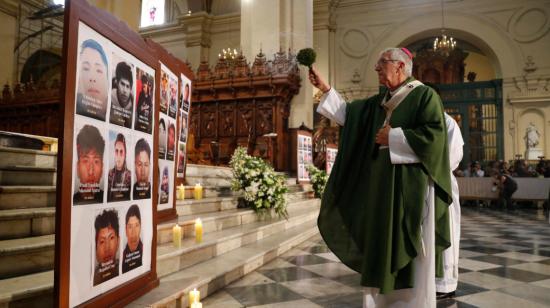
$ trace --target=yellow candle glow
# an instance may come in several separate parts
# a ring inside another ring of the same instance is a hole
[[[180,184],[180,186],[178,186],[177,191],[177,199],[180,200],[184,200],[185,198],[185,188],[183,184]]]
[[[195,303],[199,303],[200,301],[200,291],[198,291],[195,287],[195,289],[189,292],[189,306],[191,306]],[[201,305],[202,307],[202,304]]]
[[[190,308],[202,308],[202,303],[198,302],[195,302],[191,304]]]
[[[178,248],[181,248],[182,232],[182,228],[178,225],[176,224],[173,228],[173,245]]]
[[[196,243],[200,243],[202,242],[203,234],[203,227],[202,222],[200,218],[197,218],[195,221],[195,231]]]
[[[197,183],[194,188],[194,198],[198,200],[202,199],[203,195],[203,188],[200,183]]]

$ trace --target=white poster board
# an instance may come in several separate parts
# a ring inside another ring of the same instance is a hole
[[[73,178],[72,191],[70,266],[70,282],[69,303],[73,307],[123,284],[151,270],[151,258],[153,214],[152,190],[153,156],[155,70],[140,61],[83,23],[79,21],[75,94],[74,139],[72,173]]]

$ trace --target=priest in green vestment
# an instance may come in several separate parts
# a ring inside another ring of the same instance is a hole
[[[375,68],[380,82],[387,90],[369,98],[346,103],[336,91],[327,84],[314,68],[310,70],[309,78],[312,84],[324,93],[317,111],[342,126],[337,157],[323,196],[318,225],[321,235],[333,253],[345,264],[361,274],[361,283],[365,288],[364,307],[435,307],[435,285],[434,276],[441,275],[441,254],[450,244],[448,206],[452,200],[447,139],[443,106],[441,100],[435,91],[412,78],[412,55],[406,48],[389,48],[381,52]]]

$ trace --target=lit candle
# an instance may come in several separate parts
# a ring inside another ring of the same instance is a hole
[[[200,218],[197,218],[195,221],[195,231],[196,243],[200,243],[202,242],[203,234],[203,227],[202,222]]]
[[[195,302],[191,304],[190,308],[202,308],[202,303],[198,302]]]
[[[181,248],[182,233],[182,229],[177,223],[173,228],[173,245],[178,248]]]
[[[200,291],[198,291],[195,287],[195,289],[189,292],[189,305],[191,306],[195,303],[200,303]],[[202,303],[201,306],[202,308]]]
[[[198,183],[195,185],[194,192],[194,198],[198,200],[203,198],[203,188],[200,183]]]
[[[184,200],[185,198],[185,188],[183,184],[180,184],[180,186],[178,186],[177,191],[177,199],[180,200]]]

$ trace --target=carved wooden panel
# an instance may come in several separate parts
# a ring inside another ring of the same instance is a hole
[[[236,111],[234,101],[226,104],[220,105],[219,110],[219,137],[227,137],[234,136],[236,131],[235,129],[236,125],[235,117]]]
[[[244,56],[239,55],[234,59],[219,59],[212,70],[206,62],[202,62],[197,71],[193,92],[193,103],[194,111],[190,125],[190,132],[194,134],[197,157],[195,163],[218,164],[226,164],[237,145],[247,147],[249,153],[267,160],[278,170],[289,170],[288,121],[292,96],[298,93],[300,82],[299,71],[293,54],[280,51],[274,55],[274,61],[268,61],[263,53],[257,55],[250,68]],[[264,135],[274,133],[269,137]]]
[[[200,117],[201,121],[201,128],[200,133],[201,137],[206,137],[215,138],[217,130],[217,114],[216,105],[209,105],[201,107],[201,113]]]
[[[274,133],[273,126],[273,104],[270,102],[258,102],[257,105],[256,128],[256,135],[260,136],[271,133]]]
[[[248,136],[249,132],[253,132],[254,104],[251,102],[244,103],[239,103],[237,106],[237,136]]]

